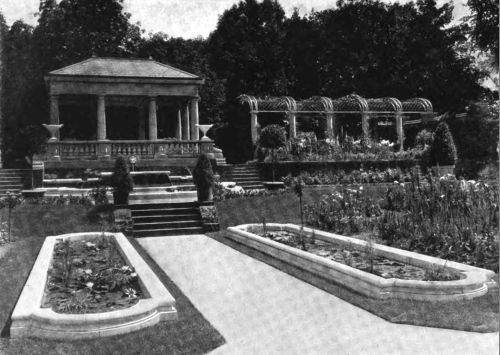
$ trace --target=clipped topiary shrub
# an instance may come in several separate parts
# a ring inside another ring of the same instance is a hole
[[[128,164],[124,157],[118,157],[115,162],[113,173],[110,179],[110,185],[114,188],[113,195],[114,203],[115,205],[124,204],[128,204],[129,193],[133,190],[133,180],[130,174]]]
[[[195,167],[192,174],[194,183],[197,189],[198,201],[200,202],[207,201],[211,201],[213,198],[213,194],[214,176],[210,161],[206,154],[200,154]]]
[[[430,161],[432,165],[438,165],[442,166],[449,165],[455,165],[457,158],[457,154],[456,149],[452,135],[448,126],[445,122],[441,122],[436,129],[434,133],[434,139],[431,146],[430,155]]]

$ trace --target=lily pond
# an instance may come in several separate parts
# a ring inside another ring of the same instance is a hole
[[[256,233],[262,237],[311,253],[317,256],[326,258],[369,273],[385,278],[395,278],[407,280],[434,281],[449,281],[461,279],[459,276],[451,273],[446,268],[439,268],[427,269],[411,265],[401,262],[374,255],[373,251],[373,247],[370,243],[362,250],[352,248],[329,243],[317,239],[313,237],[306,237],[286,231],[280,231],[264,232],[261,230]]]
[[[117,310],[130,307],[138,302],[142,295],[137,276],[133,268],[129,267],[120,254],[115,243],[111,238],[103,236],[91,241],[80,241],[58,240],[54,248],[52,264],[49,270],[42,307],[52,308],[57,313],[97,313]]]

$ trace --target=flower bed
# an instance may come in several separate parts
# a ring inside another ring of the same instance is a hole
[[[175,301],[168,291],[122,233],[105,233],[105,238],[116,244],[116,251],[127,265],[114,264],[118,257],[111,258],[113,276],[103,270],[96,272],[103,260],[96,249],[103,233],[76,233],[46,238],[35,263],[12,314],[11,337],[36,337],[68,340],[93,338],[127,333],[153,325],[159,322],[178,319],[175,307]],[[58,257],[62,255],[62,260],[67,260],[65,247],[56,246],[59,240],[65,241],[69,240],[71,244],[86,241],[76,249],[87,249],[88,252],[95,253],[93,261],[86,260],[85,268],[76,267],[74,272],[70,272],[70,284],[74,284],[76,288],[75,293],[68,291],[69,295],[56,286],[54,277],[65,275],[51,269],[58,269]],[[107,292],[119,283],[126,288],[119,287],[118,296],[104,296],[100,291]],[[67,304],[60,309],[56,308],[61,296],[65,298]],[[82,296],[100,297],[102,301],[90,302]],[[131,291],[127,289],[127,285],[132,285],[136,288],[135,298]],[[82,306],[82,300],[88,303],[87,307]],[[50,292],[55,288],[56,292],[51,297]],[[140,290],[140,299],[136,290]],[[55,307],[57,312],[48,306]],[[125,284],[124,279],[128,279]]]
[[[57,313],[90,313],[107,312],[117,309],[127,308],[137,303],[142,296],[136,272],[125,261],[118,252],[114,241],[103,235],[92,242],[84,240],[79,241],[61,240],[57,241],[54,250],[52,265],[49,271],[42,307],[49,307]]]
[[[400,263],[431,270],[437,268],[454,276],[455,280],[449,281],[434,281],[408,280],[390,277],[386,278],[363,271],[339,262],[262,237],[254,233],[255,230],[259,231],[260,225],[250,224],[228,228],[227,236],[237,242],[262,252],[283,262],[307,271],[328,281],[345,287],[369,297],[377,299],[399,298],[434,302],[470,299],[486,294],[489,287],[497,290],[498,286],[492,279],[496,274],[491,271],[410,252],[373,243],[370,244],[361,240],[315,230],[314,235],[315,239],[344,250],[350,248],[354,251],[366,251],[371,248],[370,253],[376,258],[381,257]],[[291,224],[267,224],[267,232],[285,231],[293,234],[297,237],[301,232],[301,227]],[[303,234],[305,238],[312,238],[313,230],[309,228],[303,228]]]

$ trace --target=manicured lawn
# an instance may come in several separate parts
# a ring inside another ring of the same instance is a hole
[[[327,291],[336,296],[392,322],[483,332],[499,331],[499,319],[498,300],[490,296],[484,296],[468,301],[431,303],[405,300],[392,300],[382,301],[374,300],[350,291],[336,285],[329,284],[307,272],[285,264],[254,250],[228,240],[224,236],[224,229],[230,226],[248,223],[261,223],[264,215],[267,223],[300,223],[300,217],[297,197],[291,193],[286,193],[281,195],[265,196],[232,199],[215,203],[220,220],[221,228],[220,232],[210,234],[213,238],[291,274],[296,275],[303,280]],[[320,190],[304,190],[304,203],[313,203],[324,193],[331,191],[328,187]]]
[[[105,210],[100,213],[91,213],[88,218],[89,207],[73,205],[67,206],[53,206],[21,205],[13,212],[13,234],[15,242],[0,246],[0,250],[8,247],[3,257],[0,252],[0,288],[2,292],[0,299],[0,323],[3,329],[0,339],[0,354],[37,354],[41,353],[78,354],[173,354],[204,354],[225,343],[223,337],[210,325],[176,286],[157,266],[134,240],[130,240],[154,270],[176,300],[179,320],[171,323],[161,323],[155,326],[125,335],[110,337],[94,340],[66,342],[62,341],[50,341],[34,339],[9,339],[10,315],[43,242],[44,236],[75,232],[107,230],[110,226],[110,212]]]

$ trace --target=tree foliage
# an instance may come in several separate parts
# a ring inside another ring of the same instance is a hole
[[[130,15],[123,11],[123,0],[41,0],[36,27],[17,21],[4,31],[3,115],[6,119],[3,137],[12,137],[19,128],[46,122],[48,115],[47,91],[43,79],[47,72],[85,59],[93,55],[102,56],[152,58],[203,77],[206,83],[201,90],[200,120],[216,123],[215,136],[216,144],[223,148],[229,162],[240,162],[252,158],[253,146],[251,140],[248,108],[236,102],[236,97],[244,93],[260,96],[277,96],[290,95],[300,99],[318,95],[340,97],[354,92],[366,97],[394,96],[399,98],[426,97],[432,101],[435,110],[459,112],[472,100],[478,99],[485,92],[478,83],[485,75],[484,69],[474,64],[472,52],[457,53],[457,48],[467,41],[467,27],[451,23],[453,9],[450,2],[438,7],[435,0],[420,0],[403,4],[390,4],[377,0],[339,0],[335,8],[313,12],[301,17],[296,10],[288,19],[279,3],[273,0],[244,0],[234,5],[220,16],[217,26],[207,40],[172,38],[162,32],[145,36],[139,25],[130,23]],[[474,16],[473,33],[480,48],[498,53],[498,4],[491,0],[468,0]],[[283,117],[276,117],[272,123],[282,123]]]
[[[494,56],[497,67],[499,63],[499,4],[498,0],[468,0],[467,4],[473,14],[469,18],[472,23],[471,33],[478,47],[489,52]]]

